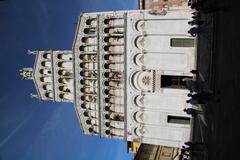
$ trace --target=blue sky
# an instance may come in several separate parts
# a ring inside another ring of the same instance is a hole
[[[74,110],[73,105],[40,101],[30,98],[29,93],[35,93],[34,83],[30,81],[22,81],[18,72],[19,68],[32,66],[34,61],[34,57],[26,54],[27,49],[71,49],[75,31],[78,15],[82,12],[107,11],[116,10],[137,9],[137,0],[6,0],[0,2],[0,66],[1,70],[0,87],[0,160],[98,160],[127,160],[131,159],[132,155],[127,153],[126,142],[82,135]]]

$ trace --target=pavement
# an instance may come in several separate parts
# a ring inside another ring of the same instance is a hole
[[[212,4],[217,8],[217,11],[212,13],[205,13],[201,14],[202,18],[205,22],[201,29],[201,33],[198,37],[198,70],[202,73],[208,84],[209,89],[213,90],[216,97],[221,100],[218,102],[210,102],[203,108],[205,112],[204,117],[198,117],[194,119],[194,123],[193,140],[196,141],[206,143],[206,149],[202,153],[194,154],[192,159],[201,160],[207,159],[212,160],[226,160],[237,159],[240,134],[240,84],[240,38],[240,1],[234,0],[211,0]]]

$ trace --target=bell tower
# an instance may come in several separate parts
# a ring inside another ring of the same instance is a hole
[[[24,80],[33,80],[37,90],[37,94],[30,97],[37,97],[41,100],[50,100],[58,102],[73,102],[73,71],[72,54],[72,50],[38,50],[34,51],[28,50],[28,54],[35,56],[35,62],[32,68],[24,68],[19,70],[20,74]]]

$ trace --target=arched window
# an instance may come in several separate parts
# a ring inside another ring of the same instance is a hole
[[[85,63],[80,63],[80,68],[85,68]]]
[[[122,45],[106,45],[105,47],[104,45],[104,49],[106,52],[110,52],[123,53],[124,51],[124,46]]]
[[[141,32],[145,30],[145,22],[142,20],[140,20],[135,23],[135,27],[137,31]]]
[[[83,32],[86,34],[90,35],[94,35],[95,34],[95,30],[97,29],[94,28],[85,28]]]
[[[93,129],[93,128],[90,128],[88,129],[91,134],[94,130]]]
[[[86,122],[86,124],[91,125],[92,123],[91,124],[91,119],[87,119]]]
[[[51,67],[51,63],[47,61],[42,61],[41,64],[42,66],[47,67]]]
[[[84,37],[80,40],[84,43],[86,43],[88,39],[87,37]]]
[[[116,19],[108,19],[104,20],[104,23],[110,26],[123,26],[124,24],[124,19],[120,18]]]
[[[86,99],[84,98],[86,97],[82,96],[79,98],[83,101]]]
[[[89,117],[89,113],[86,111],[82,114],[86,117]]]
[[[85,92],[84,88],[81,88],[80,90],[83,94]]]
[[[108,122],[106,122],[105,125],[106,127],[110,127],[110,123]]]
[[[87,25],[95,25],[95,23],[96,19],[94,18],[89,18],[91,19],[87,19],[86,22]]]
[[[44,82],[44,77],[41,77],[40,80],[42,82]]]
[[[154,81],[153,72],[151,70],[147,70],[145,71],[137,71],[132,74],[131,79],[132,84],[134,88],[140,91],[143,91],[152,92],[153,85]]]
[[[111,19],[104,19],[104,24],[109,24],[110,20]]]
[[[83,45],[79,47],[80,52],[81,51],[85,51],[85,45],[84,47]]]
[[[109,37],[105,37],[104,40],[104,42],[107,42],[105,43],[109,42]]]
[[[60,86],[59,89],[61,91],[65,90],[64,89],[64,86]]]
[[[105,28],[104,31],[104,33],[109,33],[110,28]]]
[[[81,108],[86,109],[86,105],[87,104],[83,103],[81,104]]]
[[[72,76],[72,71],[68,70],[64,70],[62,69],[58,71],[58,74],[62,76]]]
[[[105,86],[109,86],[109,82],[107,81],[105,81],[104,84]]]
[[[105,119],[110,119],[110,115],[109,114],[105,114]]]
[[[105,111],[110,111],[110,107],[109,106],[105,106]]]
[[[68,87],[64,86],[60,86],[59,89],[60,91],[65,92],[71,92],[71,91]]]
[[[110,94],[110,91],[107,89],[105,89],[104,92],[107,96],[108,95]]]
[[[47,59],[51,59],[51,54],[49,53],[44,53],[43,56],[43,58]]]
[[[40,81],[43,82],[51,82],[51,77],[40,77]]]
[[[43,85],[43,89],[46,90],[47,90],[47,85]]]
[[[46,84],[44,86],[43,84],[43,89],[46,90],[52,91],[52,85]]]
[[[109,54],[105,54],[107,55],[104,55],[104,59],[107,60],[109,60],[110,55]]]
[[[109,34],[123,34],[124,32],[124,28],[122,27],[108,27],[104,29],[104,33]]]
[[[110,130],[106,130],[105,133],[108,135],[110,135],[111,131],[110,133]]]
[[[66,61],[71,60],[72,60],[72,54],[67,53],[69,54],[65,53],[62,53],[64,54],[59,54],[58,53],[57,58],[63,60],[68,60]]]
[[[108,46],[104,46],[104,50],[107,51],[109,51],[110,46],[106,45]]]
[[[109,69],[110,65],[109,63],[105,63],[104,66],[105,69]]]
[[[87,44],[88,45],[95,45],[97,42],[96,43],[97,39],[95,36],[90,36],[92,37],[84,37],[82,38],[82,42]]]
[[[73,67],[73,63],[71,62],[58,62],[58,67],[60,67],[66,69],[72,69]]]
[[[47,98],[53,98],[53,93],[49,92],[46,92],[45,95]]]
[[[110,98],[105,98],[105,102],[107,103],[110,103]]]
[[[64,94],[59,94],[59,98],[64,99]]]
[[[45,69],[40,69],[40,71],[38,71],[42,74],[49,75],[51,74],[51,70]]]
[[[138,111],[134,113],[133,116],[134,121],[138,123],[143,123],[144,117],[144,113],[140,111]]]
[[[72,84],[73,83],[73,79],[69,78],[59,78],[58,82],[60,83],[67,84]]]

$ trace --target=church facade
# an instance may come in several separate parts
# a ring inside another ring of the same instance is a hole
[[[37,92],[36,97],[42,100],[52,100],[58,102],[67,102],[74,103],[75,110],[81,127],[84,134],[110,138],[115,138],[129,141],[174,147],[181,147],[184,142],[190,140],[191,130],[191,117],[182,110],[189,104],[186,104],[188,90],[181,79],[194,77],[190,71],[196,69],[196,39],[188,34],[190,27],[187,22],[191,20],[191,10],[187,9],[169,9],[171,10],[122,11],[86,13],[80,15],[72,50],[28,51],[37,56],[32,71],[32,77],[29,78],[29,70],[21,70],[21,75],[27,79],[33,79]]]

